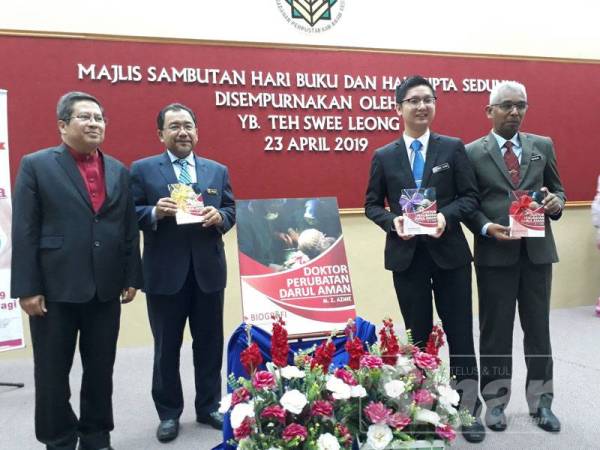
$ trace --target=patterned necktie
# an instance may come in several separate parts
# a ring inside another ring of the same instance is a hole
[[[504,145],[506,149],[504,156],[504,160],[510,176],[514,186],[518,187],[520,180],[520,165],[518,159],[513,150],[513,144],[511,141],[507,141]]]
[[[413,151],[414,156],[413,161],[413,167],[412,169],[413,175],[417,188],[420,188],[423,176],[425,162],[421,151],[422,147],[422,143],[418,140],[414,140],[411,144],[410,147]]]
[[[179,183],[188,185],[192,183],[192,180],[190,174],[188,170],[188,161],[184,159],[179,159],[174,162],[180,166],[180,171],[178,179]]]

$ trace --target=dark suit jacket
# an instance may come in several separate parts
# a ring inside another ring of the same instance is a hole
[[[404,140],[401,138],[375,151],[371,165],[370,177],[366,194],[365,209],[366,215],[386,232],[385,261],[386,270],[403,271],[410,266],[418,240],[423,240],[436,264],[443,269],[453,269],[469,263],[473,259],[459,222],[475,211],[478,204],[478,196],[474,174],[466,156],[463,143],[456,138],[431,133],[427,150],[422,187],[436,187],[438,211],[444,214],[447,223],[445,231],[439,239],[429,237],[417,237],[406,241],[399,238],[393,228],[393,219],[402,213],[399,201],[402,189],[416,188]],[[386,201],[391,210],[385,209]],[[434,166],[440,169],[433,173]]]
[[[128,171],[121,163],[107,155],[103,154],[106,192],[106,199],[98,213],[94,213],[85,185],[75,161],[65,145],[37,151],[23,157],[16,181],[13,199],[13,243],[11,295],[15,298],[41,294],[50,302],[87,302],[97,295],[100,301],[117,300],[122,289],[129,287],[142,287],[139,247],[139,237],[132,197],[130,192]]]
[[[144,235],[143,267],[145,279],[145,293],[152,295],[171,295],[177,293],[185,282],[192,260],[196,280],[202,291],[209,293],[224,289],[226,282],[226,263],[222,235],[235,224],[235,205],[227,168],[223,165],[211,160],[195,156],[197,179],[197,187],[202,194],[205,205],[217,207],[223,218],[222,226],[205,228],[199,224],[177,225],[174,217],[166,217],[152,225],[151,212],[159,199],[170,195],[168,185],[178,182],[168,154],[164,153],[134,162],[131,168],[132,186],[139,225]]]
[[[505,266],[514,264],[519,260],[521,241],[501,242],[481,235],[482,226],[489,222],[509,225],[508,213],[510,204],[509,194],[513,190],[540,190],[544,185],[564,202],[566,197],[558,174],[554,149],[550,138],[526,133],[519,133],[522,150],[520,167],[521,177],[519,186],[513,186],[505,165],[500,148],[492,133],[467,145],[467,153],[475,171],[481,199],[481,206],[467,223],[475,238],[475,264],[482,266]],[[557,262],[558,258],[549,218],[546,216],[545,238],[525,238],[525,243],[530,260],[538,265]],[[558,214],[551,219],[557,220],[562,214]]]

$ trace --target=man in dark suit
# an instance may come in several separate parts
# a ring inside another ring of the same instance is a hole
[[[193,342],[196,393],[195,406],[197,421],[221,429],[223,420],[217,410],[221,395],[221,370],[223,346],[223,307],[226,270],[223,236],[235,223],[235,206],[227,168],[217,162],[196,156],[193,151],[198,139],[196,118],[192,110],[182,104],[171,104],[161,110],[157,117],[158,135],[167,150],[161,154],[134,162],[131,168],[133,190],[139,225],[144,234],[143,266],[149,317],[155,343],[152,395],[160,420],[156,435],[160,442],[169,442],[177,437],[184,402],[179,371],[180,352],[185,324],[188,319]],[[202,194],[205,206],[200,212],[204,219],[202,223],[178,225],[175,219],[178,204],[170,197],[168,185],[182,183],[193,186],[195,191]]]
[[[11,296],[20,299],[21,308],[29,315],[33,347],[36,392],[35,413],[36,437],[50,449],[74,450],[79,436],[81,450],[110,449],[109,432],[114,428],[112,410],[112,376],[120,318],[120,303],[130,303],[141,284],[139,238],[133,201],[129,188],[129,173],[122,164],[99,150],[104,138],[106,124],[102,107],[96,98],[82,92],[69,92],[60,99],[57,106],[58,126],[63,144],[23,156],[15,185],[12,235],[13,240]],[[69,376],[78,340],[83,369],[79,419],[70,406]]]
[[[372,162],[365,204],[366,215],[386,232],[385,267],[393,272],[394,285],[406,328],[411,330],[414,342],[424,347],[433,326],[432,289],[434,293],[436,307],[449,342],[451,373],[456,376],[457,388],[461,392],[461,406],[468,408],[477,418],[480,407],[478,396],[478,374],[472,332],[471,263],[472,257],[459,222],[477,208],[478,196],[475,179],[462,143],[459,139],[430,132],[429,127],[434,118],[436,98],[433,88],[427,80],[417,75],[406,79],[396,90],[397,113],[403,118],[405,134],[397,140],[375,151]],[[412,236],[404,232],[402,211],[400,199],[402,189],[417,188],[436,188],[438,212],[438,226],[434,236]],[[463,436],[471,442],[481,442],[485,436],[485,430],[478,418],[472,425],[463,427]],[[424,160],[424,166],[414,174],[415,158]]]
[[[526,393],[530,412],[542,429],[553,432],[560,431],[560,422],[550,409],[553,397],[551,348],[549,330],[549,313],[552,267],[558,258],[549,219],[556,220],[560,218],[565,200],[565,194],[558,174],[552,141],[546,137],[518,132],[528,106],[525,86],[515,82],[502,82],[492,90],[486,112],[494,127],[489,134],[467,145],[468,156],[474,168],[481,196],[481,206],[468,224],[475,237],[475,262],[479,295],[481,378],[481,392],[487,405],[486,423],[492,430],[501,431],[508,427],[504,411],[511,395],[512,340],[516,304],[524,333],[524,344],[527,370]],[[510,238],[509,217],[510,193],[514,190],[541,191],[546,195],[543,201],[545,214],[545,237],[525,238]]]

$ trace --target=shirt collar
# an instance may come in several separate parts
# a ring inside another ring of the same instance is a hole
[[[194,154],[195,153],[191,152],[184,158],[180,158],[175,155],[169,150],[167,148],[167,152],[171,162],[172,163],[180,159],[183,159],[187,161],[188,165],[195,167],[195,161]]]
[[[85,154],[78,152],[70,147],[66,146],[69,152],[76,162],[82,162],[91,161],[89,160],[95,161],[99,159],[101,154],[101,153],[98,149],[89,154]]]
[[[500,149],[502,149],[508,140],[499,135],[492,130],[491,134],[492,133],[496,140]],[[514,147],[521,148],[519,137],[519,133],[516,133],[510,140],[513,144]]]
[[[404,133],[403,136],[407,151],[411,152],[412,151],[411,147],[410,147],[413,141],[418,140],[420,141],[422,145],[422,149],[423,153],[427,150],[427,147],[430,135],[430,131],[428,128],[425,133],[421,136],[417,138],[416,139]]]

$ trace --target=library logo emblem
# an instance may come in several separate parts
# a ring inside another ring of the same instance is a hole
[[[345,4],[345,0],[276,0],[278,8],[287,22],[299,30],[308,33],[315,33],[327,31],[338,23],[344,10]]]

